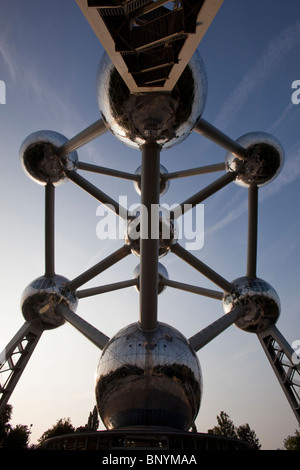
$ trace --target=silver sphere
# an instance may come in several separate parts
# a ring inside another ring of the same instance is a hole
[[[167,209],[160,207],[159,209],[158,224],[159,251],[158,255],[160,259],[170,251],[172,244],[177,241],[177,227],[176,222],[172,219],[171,214]],[[129,220],[126,228],[125,239],[125,243],[131,247],[131,251],[137,256],[140,256],[141,218],[141,209],[136,211],[136,215]]]
[[[166,288],[162,281],[165,279],[169,279],[168,272],[166,268],[160,263],[158,263],[158,294],[161,294]],[[139,278],[140,274],[140,265],[137,265],[133,273],[133,278]],[[136,288],[138,292],[140,291],[139,287],[139,283],[136,287]]]
[[[163,176],[167,174],[168,172],[166,168],[162,165],[160,165],[160,196],[162,196],[166,193],[169,188],[170,184],[169,180],[163,178]],[[138,182],[134,182],[134,186],[136,191],[140,196],[141,194],[141,186],[140,181]],[[136,175],[141,175],[141,166],[139,166],[135,172]]]
[[[248,188],[254,184],[260,187],[264,186],[274,180],[280,172],[284,163],[284,151],[279,141],[273,136],[269,134],[261,132],[252,132],[244,135],[236,140],[240,145],[248,150],[248,155],[243,161],[230,152],[226,154],[225,164],[227,172],[237,172],[236,184]]]
[[[96,382],[96,400],[99,413],[102,420],[107,429],[114,429],[126,426],[162,426],[188,430],[192,425],[199,411],[202,394],[202,376],[200,364],[197,356],[184,336],[174,328],[162,323],[158,323],[157,329],[149,331],[141,330],[137,322],[122,329],[108,342],[103,351],[98,364]]]
[[[31,322],[36,320],[40,321],[44,329],[52,329],[60,326],[64,323],[64,319],[55,313],[55,307],[61,302],[68,306],[69,309],[75,312],[77,307],[78,301],[74,292],[70,291],[67,287],[68,279],[62,276],[54,274],[49,276],[45,275],[36,279],[27,286],[22,295],[21,302],[21,310],[26,321]]]
[[[77,168],[78,157],[75,151],[71,153],[65,158],[59,158],[56,150],[69,140],[58,132],[46,131],[39,131],[29,135],[23,142],[20,149],[20,157],[22,166],[26,174],[38,184],[45,185],[50,182],[56,186],[62,183],[66,180],[66,170],[73,170]]]
[[[233,288],[232,292],[223,294],[223,308],[225,313],[229,313],[237,306],[241,306],[245,307],[245,314],[237,320],[236,325],[243,330],[249,332],[259,333],[267,329],[271,326],[275,324],[280,314],[280,300],[276,292],[272,286],[265,281],[259,278],[251,279],[247,277],[242,277],[233,281]]]
[[[166,149],[184,140],[189,134],[202,114],[206,103],[207,89],[207,81],[205,69],[200,55],[196,52],[182,74],[171,93],[163,92],[152,92],[137,94],[132,94],[111,61],[105,53],[99,65],[97,77],[97,85],[98,105],[104,121],[113,134],[122,142],[136,149],[149,142],[156,142],[162,149]]]

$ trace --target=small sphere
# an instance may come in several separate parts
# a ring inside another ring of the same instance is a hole
[[[163,207],[159,207],[158,222],[158,232],[157,236],[159,239],[159,258],[163,257],[169,252],[171,247],[177,240],[177,226],[169,211]],[[141,220],[141,216],[142,208],[140,208],[134,217],[130,219],[127,225],[125,236],[125,243],[131,247],[131,251],[137,256],[140,256]],[[152,236],[155,237],[155,229],[153,228]],[[153,209],[153,220],[155,216],[155,210]],[[153,227],[155,225],[153,221]]]
[[[240,145],[248,150],[248,154],[243,161],[229,151],[226,155],[225,163],[227,172],[237,172],[236,184],[248,188],[254,184],[260,187],[264,186],[274,180],[280,172],[284,163],[284,151],[279,141],[273,136],[269,134],[260,132],[252,132],[244,135],[236,140]]]
[[[197,356],[184,336],[174,328],[163,323],[159,323],[156,329],[149,331],[142,330],[137,322],[120,330],[107,344],[103,350],[98,364],[96,380],[96,400],[99,413],[102,420],[107,429],[115,429],[126,426],[162,426],[188,430],[192,425],[199,411],[202,394],[202,374],[200,364]]]
[[[166,286],[161,282],[165,279],[169,279],[168,272],[166,268],[160,263],[158,263],[158,294],[161,294],[166,288]],[[133,278],[139,278],[140,274],[140,265],[137,265],[133,273]],[[140,291],[139,287],[139,283],[136,288],[138,292]]]
[[[66,180],[66,170],[72,170],[76,169],[78,160],[77,152],[70,153],[67,157],[61,158],[58,157],[57,152],[58,148],[60,147],[68,141],[68,139],[59,133],[51,131],[38,131],[28,136],[23,142],[20,149],[20,157],[22,166],[26,174],[32,179],[39,184],[44,185],[51,183],[56,186],[62,183]]]
[[[170,185],[170,181],[163,178],[163,176],[167,174],[168,172],[166,168],[162,165],[160,165],[160,196],[162,196],[166,193],[169,188]],[[136,191],[140,196],[141,194],[141,186],[140,182],[135,182],[134,185]],[[135,174],[140,175],[141,175],[141,166],[139,166],[135,172]]]
[[[207,89],[207,80],[204,65],[198,52],[196,52],[183,72],[177,83],[171,92],[148,92],[137,94],[132,94],[108,56],[104,54],[99,66],[97,77],[97,85],[98,105],[104,121],[113,134],[121,141],[133,148],[138,149],[146,143],[155,142],[163,149],[169,148],[185,139],[190,133],[203,112],[206,103]]]
[[[21,302],[21,310],[26,321],[31,322],[38,319],[41,322],[44,329],[52,329],[60,326],[64,323],[64,319],[55,313],[55,307],[62,302],[67,305],[69,309],[75,312],[77,307],[78,300],[74,292],[70,291],[67,286],[68,279],[62,276],[54,274],[49,276],[45,275],[36,279],[27,286],[22,295]]]
[[[275,324],[280,314],[280,300],[276,292],[272,286],[265,281],[259,278],[251,279],[247,277],[242,277],[233,281],[233,290],[229,293],[225,293],[223,297],[223,308],[225,313],[229,313],[237,306],[243,306],[245,309],[245,314],[236,321],[235,325],[245,331],[257,333],[262,332]]]

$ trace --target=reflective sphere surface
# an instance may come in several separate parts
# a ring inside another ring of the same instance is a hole
[[[20,157],[22,166],[26,174],[37,183],[44,185],[51,183],[56,186],[62,183],[66,180],[66,170],[71,170],[76,169],[78,160],[77,152],[70,153],[67,157],[60,159],[57,155],[57,149],[68,141],[68,139],[59,133],[51,131],[38,131],[28,136],[23,142],[20,149]]]
[[[68,279],[57,274],[49,276],[42,276],[36,279],[27,286],[22,295],[21,302],[21,310],[26,321],[30,322],[39,319],[45,329],[52,329],[62,325],[64,323],[64,319],[55,313],[55,307],[62,302],[68,306],[71,311],[76,311],[78,301],[76,295],[67,288]]]
[[[170,181],[163,178],[163,175],[166,175],[168,172],[166,168],[162,165],[160,165],[160,196],[162,196],[166,193],[169,188],[170,184]],[[140,182],[136,182],[135,181],[134,186],[138,194],[141,195],[141,186]],[[137,169],[134,174],[141,175],[141,166],[137,168]]]
[[[273,136],[269,134],[260,132],[253,132],[240,137],[237,141],[240,145],[248,150],[248,156],[242,161],[232,153],[227,152],[225,162],[227,172],[233,171],[238,173],[235,183],[239,185],[247,188],[253,184],[262,187],[274,180],[280,172],[284,163],[284,151],[279,141]]]
[[[229,313],[237,306],[245,306],[245,315],[237,320],[236,325],[244,331],[258,333],[264,331],[272,325],[275,324],[280,314],[280,300],[274,288],[264,280],[258,278],[252,279],[246,277],[242,277],[233,281],[234,288],[231,293],[226,293],[223,298],[223,308],[225,313]]]
[[[186,430],[190,428],[194,421],[199,410],[202,393],[202,374],[198,358],[183,335],[175,329],[163,323],[158,323],[157,329],[150,331],[144,331],[139,328],[138,323],[134,323],[120,330],[108,343],[103,351],[98,365],[96,383],[96,401],[100,416],[107,429],[114,429],[126,426],[163,426]]]
[[[171,93],[153,92],[138,94],[131,94],[128,88],[107,55],[103,56],[98,69],[97,82],[98,105],[104,121],[113,134],[124,143],[134,148],[138,149],[147,142],[156,142],[163,150],[180,142],[187,137],[202,114],[206,103],[207,87],[207,81],[205,69],[200,55],[196,52],[179,79]]]
[[[177,241],[177,226],[169,211],[161,206],[157,208],[159,214],[156,214],[156,207],[153,207],[151,217],[152,231],[151,236],[159,239],[159,256],[160,258],[166,255],[170,251],[171,245]],[[142,211],[147,209],[141,206],[136,212],[136,216],[130,219],[127,225],[125,236],[125,243],[131,247],[131,250],[136,256],[140,256],[140,242],[141,236],[145,236],[141,232],[141,217],[143,216]],[[155,222],[156,215],[158,216],[158,226]],[[156,231],[156,224],[158,229]]]
[[[160,282],[164,279],[169,279],[168,272],[166,268],[160,263],[158,263],[158,294],[162,293],[166,288],[167,287],[161,283],[163,282]],[[140,274],[140,265],[137,265],[135,269],[134,270],[133,276],[134,278],[138,278]],[[137,291],[139,291],[139,285],[137,285]]]

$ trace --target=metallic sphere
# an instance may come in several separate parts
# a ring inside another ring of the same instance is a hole
[[[166,286],[161,282],[165,279],[169,279],[168,272],[166,268],[160,263],[158,263],[158,294],[161,294],[166,288]],[[139,278],[140,274],[140,265],[137,265],[133,273],[133,278]],[[139,283],[136,288],[139,293]]]
[[[131,94],[127,86],[106,54],[102,58],[98,69],[97,82],[98,105],[104,121],[113,134],[122,142],[136,149],[149,142],[156,142],[162,149],[166,149],[184,140],[189,134],[202,114],[206,103],[207,87],[207,81],[205,69],[200,55],[196,52],[179,79],[171,93],[157,92],[152,92],[137,94]]]
[[[193,424],[199,410],[202,394],[202,375],[198,357],[185,338],[179,331],[163,323],[158,323],[157,329],[149,331],[141,330],[138,323],[134,323],[120,330],[107,344],[103,351],[98,364],[96,382],[96,400],[99,413],[102,420],[107,429],[114,429],[126,426],[162,426],[188,430]]]
[[[41,323],[44,329],[52,329],[60,326],[64,323],[64,319],[59,315],[56,314],[55,307],[62,302],[67,305],[69,309],[75,312],[77,307],[78,302],[75,293],[69,290],[67,286],[68,279],[62,276],[54,274],[49,276],[45,275],[38,278],[29,284],[22,294],[21,303],[21,310],[26,321],[31,322],[38,319]]]
[[[159,258],[163,257],[169,252],[171,247],[177,240],[177,226],[168,210],[160,206],[158,209],[158,224],[157,226],[158,230],[156,235],[155,230],[155,220],[156,212],[154,207],[151,215],[153,232],[150,236],[159,238],[159,252],[158,254]],[[147,209],[140,206],[140,209],[136,211],[136,215],[129,219],[126,229],[125,238],[125,243],[131,247],[131,251],[137,256],[140,256],[140,242],[141,236],[145,236],[141,232],[141,211]]]
[[[162,165],[160,165],[160,196],[162,196],[166,193],[169,188],[170,184],[170,181],[164,178],[163,176],[167,174],[168,172],[166,168]],[[138,194],[141,195],[141,186],[140,181],[134,183],[134,186]],[[140,175],[141,175],[141,166],[139,166],[135,172],[135,174]]]
[[[71,170],[76,169],[78,160],[77,152],[70,153],[67,157],[61,158],[58,157],[57,152],[58,148],[60,147],[68,141],[68,139],[59,133],[51,131],[38,131],[28,136],[23,142],[20,149],[20,157],[22,166],[26,174],[38,184],[45,185],[50,182],[56,186],[62,183],[66,180],[66,170]]]
[[[276,292],[272,286],[265,281],[259,278],[251,279],[247,277],[242,277],[233,281],[234,289],[229,293],[225,293],[223,299],[223,308],[225,313],[229,313],[237,306],[241,306],[245,307],[245,314],[237,320],[236,325],[243,330],[249,332],[259,333],[267,329],[271,326],[275,324],[280,314],[280,300]]]
[[[260,132],[256,132],[246,134],[236,140],[240,145],[248,150],[248,155],[243,161],[229,151],[226,155],[225,163],[227,172],[237,172],[236,184],[247,188],[254,184],[260,187],[264,186],[274,180],[280,172],[284,163],[284,151],[279,141],[273,136],[269,134]]]

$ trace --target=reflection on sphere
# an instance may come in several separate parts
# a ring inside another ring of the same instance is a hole
[[[261,132],[254,132],[243,135],[236,142],[248,150],[248,154],[242,162],[236,155],[229,152],[226,155],[225,163],[227,172],[238,172],[234,183],[247,188],[254,184],[258,187],[262,187],[274,180],[280,173],[284,163],[284,151],[280,143],[275,137],[270,134]]]
[[[241,306],[245,308],[245,312],[243,316],[237,320],[236,325],[243,330],[256,333],[262,332],[277,322],[280,312],[280,300],[274,288],[264,280],[258,278],[252,279],[246,277],[242,277],[233,281],[232,283],[234,287],[231,293],[226,293],[223,298],[223,308],[225,313],[229,313],[237,306]]]
[[[183,335],[173,327],[159,322],[156,330],[144,331],[140,329],[138,323],[134,323],[120,330],[108,343],[103,351],[98,365],[96,383],[96,398],[99,414],[107,429],[114,429],[126,426],[136,426],[140,425],[155,426],[164,426],[187,430],[191,427],[199,410],[202,393],[202,374],[198,358]]]
[[[52,183],[56,186],[62,184],[66,179],[66,170],[72,170],[76,169],[78,161],[77,151],[71,152],[66,158],[62,159],[58,157],[58,148],[65,144],[68,140],[65,136],[53,131],[44,130],[35,132],[29,135],[23,142],[20,149],[20,158],[22,167],[27,175],[38,184],[45,185],[48,183]]]
[[[104,121],[114,135],[124,143],[134,148],[138,149],[148,142],[156,142],[163,149],[169,148],[187,137],[202,114],[206,103],[207,83],[205,68],[200,55],[196,52],[179,79],[172,92],[151,92],[139,94],[131,94],[127,86],[107,55],[105,53],[99,66],[97,81],[98,104]]]
[[[62,325],[64,323],[64,319],[55,313],[55,307],[61,302],[68,306],[69,309],[75,312],[77,307],[78,302],[75,294],[67,288],[68,278],[55,274],[53,275],[45,275],[38,278],[33,281],[27,286],[22,295],[21,304],[22,313],[26,321],[30,322],[38,319],[45,329],[52,329]]]

